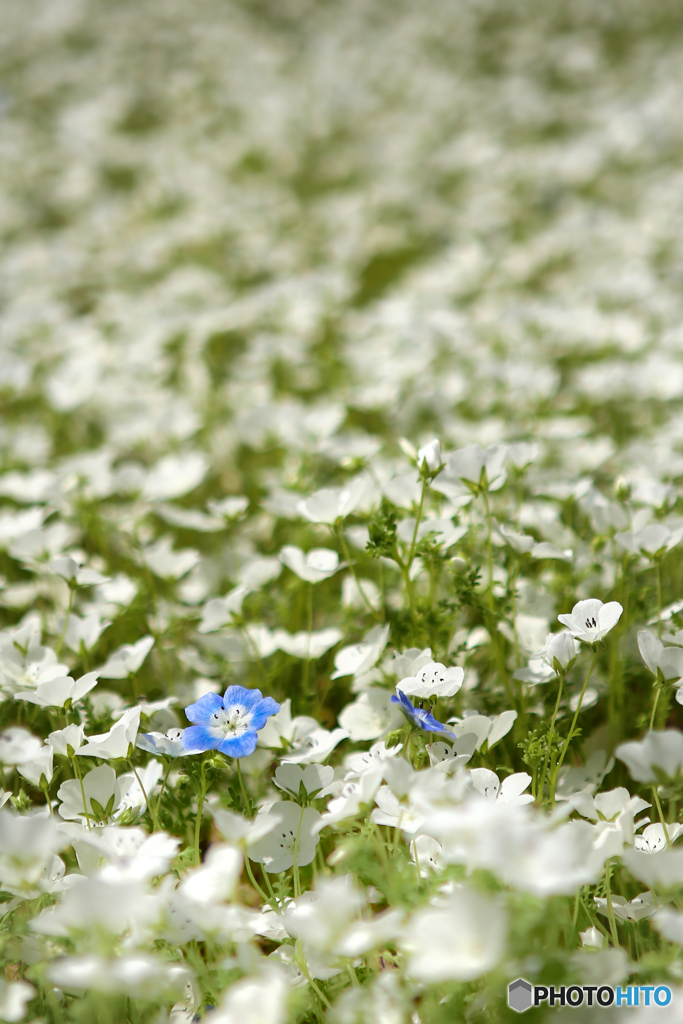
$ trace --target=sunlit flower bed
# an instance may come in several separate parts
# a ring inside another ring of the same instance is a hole
[[[667,986],[671,1002],[563,1011],[569,1020],[683,1021],[683,730],[683,300],[681,291],[683,10],[677,3],[403,2],[38,0],[3,7],[0,52],[0,948],[0,1021],[40,1024],[447,1024],[518,1020],[507,990],[517,978],[536,986]]]

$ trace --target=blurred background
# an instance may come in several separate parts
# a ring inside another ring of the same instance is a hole
[[[514,0],[234,0],[3,0],[0,45],[0,455],[7,470],[75,465],[91,479],[126,457],[149,463],[167,451],[200,450],[226,492],[304,482],[312,459],[317,483],[405,435],[417,442],[437,433],[448,446],[532,437],[542,443],[543,474],[563,480],[619,474],[647,500],[681,470],[683,171],[683,6],[666,0]],[[20,487],[40,487],[34,471]]]

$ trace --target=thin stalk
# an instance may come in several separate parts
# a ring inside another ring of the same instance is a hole
[[[200,852],[200,833],[203,808],[206,793],[205,762],[202,760],[201,771],[201,787],[200,791],[197,795],[198,799],[197,815],[195,823],[194,837],[195,859],[195,863],[198,867],[201,861]]]
[[[293,866],[292,864],[294,897],[298,899],[301,893],[299,871],[299,867],[297,862],[301,828],[302,826],[304,809],[302,805],[300,812],[300,816],[295,841],[293,853]]]
[[[275,912],[278,911],[269,898],[264,892],[257,882],[253,874],[250,864],[248,855],[245,852],[245,858],[244,856],[246,870],[251,883],[254,888],[257,892],[264,903],[268,903]]]
[[[327,1009],[331,1009],[331,1004],[309,973],[307,965],[301,949],[301,944],[299,939],[296,944],[297,948],[296,960],[309,983]]]
[[[302,691],[305,697],[308,693],[310,666],[310,648],[313,619],[312,601],[313,589],[312,583],[308,582],[307,585],[307,648],[302,670]]]
[[[135,766],[130,761],[129,763],[131,768],[140,787],[153,824],[153,827],[158,830],[162,830],[155,811],[149,799],[144,786]]]
[[[334,532],[339,540],[342,549],[343,555],[349,567],[362,599],[370,613],[377,622],[381,622],[382,618],[374,608],[366,595],[358,577],[341,527],[335,526]]]
[[[413,561],[417,544],[417,539],[422,517],[423,508],[428,484],[427,476],[423,476],[421,492],[413,535],[406,565],[406,571],[409,571]]]
[[[86,796],[82,777],[75,757],[70,759],[77,778],[79,782],[83,802],[86,821],[88,829],[92,827],[88,810]]]
[[[654,799],[665,836],[668,848],[671,848],[671,842],[665,818],[662,808],[658,792],[657,787],[653,785],[652,790]]]
[[[662,691],[662,685],[660,682],[656,682],[654,687],[655,693],[649,726],[649,730],[652,731],[654,727],[656,713],[660,695]]]
[[[156,811],[157,817],[160,810],[162,799],[170,772],[172,765],[172,761],[169,759],[168,767],[163,778],[161,787],[157,802]]]
[[[657,623],[658,636],[661,640],[662,624],[662,594],[661,571],[661,563],[659,558],[655,559],[657,590],[658,612],[658,625]]]
[[[537,793],[542,802],[545,786],[545,781],[549,758],[554,727],[561,699],[564,681],[564,671],[559,674],[559,684],[556,702],[550,724],[547,736],[547,740],[548,744],[544,761],[538,784]]]
[[[576,725],[581,708],[587,685],[590,679],[597,660],[598,653],[596,649],[589,670],[585,678],[577,706],[566,741],[563,745],[561,754],[552,776],[551,787],[551,801],[554,801],[555,789],[558,775],[561,768],[568,749],[575,732]]]
[[[617,948],[620,946],[615,917],[612,904],[610,878],[611,868],[611,860],[608,859],[605,866],[606,896],[607,903],[608,917],[613,944]]]
[[[486,490],[482,488],[482,496],[484,500],[486,510],[487,526],[487,550],[488,572],[489,579],[488,584],[488,591],[487,595],[490,606],[493,608],[494,603],[493,586],[493,558],[492,535],[492,519],[488,494]]]
[[[250,818],[252,813],[251,802],[247,793],[241,770],[240,760],[236,758],[237,768],[237,773],[244,806],[245,814]]]
[[[69,599],[65,616],[64,624],[55,649],[56,656],[59,657],[67,630],[73,605],[75,591],[75,587],[69,585]]]

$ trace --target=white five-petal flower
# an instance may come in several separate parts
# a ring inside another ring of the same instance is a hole
[[[588,599],[580,601],[574,605],[571,614],[563,614],[558,616],[558,620],[569,629],[572,636],[587,643],[595,643],[602,639],[617,623],[623,611],[621,604],[615,601],[604,603],[598,599]]]

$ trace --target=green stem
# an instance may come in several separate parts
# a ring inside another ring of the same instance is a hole
[[[492,519],[489,500],[487,492],[484,488],[481,493],[485,503],[487,523],[487,550],[488,572],[489,579],[487,596],[489,604],[493,609],[494,604],[493,583],[493,558],[492,535]]]
[[[205,762],[202,760],[201,771],[201,787],[200,791],[197,795],[198,799],[197,815],[195,823],[194,839],[195,855],[195,862],[198,867],[201,861],[200,850],[200,833],[203,808],[206,793]]]
[[[652,790],[654,799],[667,843],[667,847],[671,848],[671,842],[665,818],[662,808],[658,792],[657,787],[653,785]]]
[[[612,904],[610,879],[611,865],[611,860],[608,859],[605,866],[606,894],[608,917],[613,944],[617,949],[620,946],[615,917]]]
[[[86,797],[83,780],[75,757],[70,759],[77,778],[79,782],[84,808],[85,815],[88,829],[92,827],[88,810]]]
[[[568,749],[575,732],[576,725],[581,708],[587,685],[590,679],[597,660],[598,653],[596,648],[588,673],[585,678],[577,706],[567,738],[563,745],[561,754],[552,776],[551,785],[551,801],[554,801],[556,784],[559,772],[561,768]]]
[[[161,827],[155,811],[149,799],[144,786],[135,766],[130,761],[129,764],[142,791],[144,799],[152,821],[153,827],[160,831]]]
[[[296,900],[301,895],[299,869],[297,862],[300,836],[303,819],[304,809],[302,805],[295,841],[293,855],[293,865],[292,869],[293,873],[293,880],[294,896]]]
[[[75,589],[73,586],[69,585],[69,599],[63,627],[55,649],[56,656],[59,657],[68,627],[74,599]]]
[[[248,876],[252,885],[259,895],[264,903],[268,903],[273,910],[277,912],[277,908],[271,901],[256,881],[251,868],[248,855],[245,852],[245,865]]]
[[[545,782],[549,759],[555,722],[559,708],[564,682],[564,671],[559,674],[559,684],[557,697],[553,713],[547,735],[547,747],[542,769],[539,779],[537,790],[538,797],[542,802],[545,786]]]
[[[656,713],[660,695],[662,691],[662,685],[660,682],[656,682],[654,687],[655,693],[649,726],[649,730],[652,731],[654,727]]]
[[[172,761],[169,759],[168,767],[163,778],[160,792],[158,798],[157,803],[156,810],[157,818],[159,813],[163,796],[171,769],[172,765]]]
[[[313,586],[310,582],[307,585],[307,648],[302,671],[302,691],[305,698],[308,694],[310,665],[310,648],[313,618],[312,604]]]
[[[655,560],[656,572],[657,591],[658,609],[658,636],[661,640],[662,624],[662,595],[661,572],[661,564],[658,558]]]
[[[413,561],[417,544],[417,539],[422,517],[423,508],[428,484],[427,476],[423,476],[421,492],[413,535],[406,565],[406,571],[409,571]]]
[[[349,567],[362,599],[370,613],[377,622],[381,622],[382,618],[378,614],[367,597],[358,577],[341,527],[335,525],[334,532],[339,540],[342,549],[343,555]]]
[[[237,768],[237,773],[244,806],[244,810],[247,817],[251,818],[252,813],[251,802],[247,793],[241,770],[240,760],[236,758]]]

